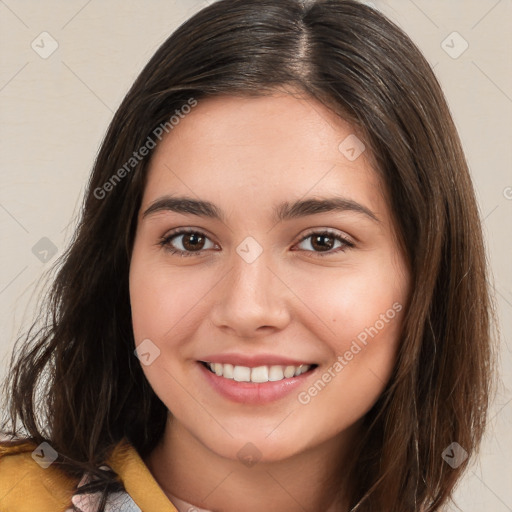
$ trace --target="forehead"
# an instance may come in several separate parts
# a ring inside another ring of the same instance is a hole
[[[285,93],[277,93],[271,96],[249,97],[226,96],[201,99],[189,114],[185,115],[156,148],[150,165],[144,204],[164,193],[184,193],[198,195],[203,199],[232,200],[236,197],[243,201],[262,206],[266,203],[308,195],[330,195],[336,193],[373,204],[374,210],[382,207],[376,204],[382,200],[380,181],[370,162],[369,153],[366,149],[354,160],[354,152],[345,152],[352,146],[358,154],[364,148],[362,138],[356,129],[315,99],[304,96],[299,98]]]

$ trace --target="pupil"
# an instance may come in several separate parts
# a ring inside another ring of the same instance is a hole
[[[313,244],[312,242],[313,247],[318,248],[314,245],[319,244],[319,249],[331,249],[333,244],[333,238],[332,238],[327,235],[318,235],[314,237],[313,238]],[[327,245],[327,246],[318,242],[322,239],[326,239],[330,241]]]
[[[201,241],[205,238],[201,236],[196,233],[192,233],[183,238],[183,243],[184,247],[189,250],[193,250],[196,249],[201,246]],[[193,240],[192,242],[190,241]]]

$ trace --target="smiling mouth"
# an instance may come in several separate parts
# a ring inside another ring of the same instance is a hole
[[[279,381],[298,376],[311,371],[319,365],[313,364],[303,364],[298,366],[288,365],[278,365],[251,367],[241,366],[229,364],[215,363],[200,361],[201,364],[207,368],[210,372],[226,379],[242,382],[262,383]]]

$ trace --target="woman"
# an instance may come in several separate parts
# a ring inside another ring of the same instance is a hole
[[[28,438],[2,444],[0,504],[8,510],[131,510],[157,511],[211,510],[441,511],[479,443],[484,431],[490,384],[490,303],[481,228],[467,166],[446,102],[430,67],[407,36],[377,11],[351,0],[303,1],[222,0],[200,11],[171,35],[141,73],[115,115],[95,163],[77,232],[54,284],[46,327],[29,335],[12,366],[9,386],[11,421],[3,430],[9,435]],[[41,377],[48,378],[40,405],[34,394]],[[29,435],[16,431],[18,418]]]

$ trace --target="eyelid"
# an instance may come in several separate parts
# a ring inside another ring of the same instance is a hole
[[[315,228],[311,228],[304,234],[298,239],[296,243],[302,242],[305,239],[312,235],[317,234],[327,234],[336,238],[342,239],[343,241],[352,246],[355,246],[355,241],[354,243],[353,238],[346,234],[332,228],[327,228],[317,227]]]

